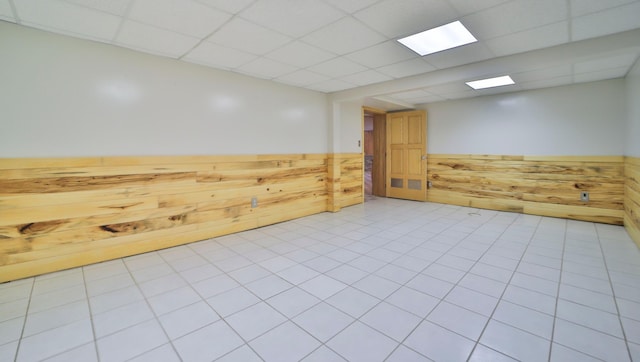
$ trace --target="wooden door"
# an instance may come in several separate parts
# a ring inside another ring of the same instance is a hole
[[[373,140],[374,144],[373,147],[374,153],[372,169],[372,194],[376,196],[386,197],[386,159],[385,155],[386,151],[386,114],[374,114]]]
[[[422,201],[427,201],[427,163],[426,146],[427,128],[425,111],[410,111],[410,112],[387,113],[386,138],[387,152],[386,161],[387,177],[386,188],[388,197]]]

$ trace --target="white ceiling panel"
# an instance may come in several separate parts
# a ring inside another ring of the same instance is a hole
[[[574,82],[578,83],[585,82],[590,82],[624,77],[627,71],[628,71],[628,67],[621,67],[619,68],[615,68],[602,70],[594,72],[584,73],[578,73],[574,75]]]
[[[130,21],[125,21],[115,41],[117,45],[123,46],[137,50],[145,51],[150,53],[162,55],[174,58],[178,58],[190,50],[199,42],[198,38],[186,36],[148,25]]]
[[[267,57],[274,60],[280,61],[284,63],[304,68],[314,65],[335,57],[335,55],[325,51],[306,44],[299,41],[294,41],[268,54]]]
[[[305,86],[318,83],[329,80],[330,79],[326,76],[306,70],[300,70],[277,78],[276,81],[292,85],[299,86]]]
[[[540,49],[565,43],[569,41],[569,23],[564,21],[532,29],[487,40],[486,44],[496,56],[501,56],[515,54],[537,49]]]
[[[562,77],[571,77],[573,73],[573,66],[570,64],[566,64],[564,65],[558,66],[521,72],[510,74],[513,80],[518,84],[526,82],[534,82],[532,81],[551,79]]]
[[[441,69],[480,61],[494,57],[493,53],[489,49],[484,43],[476,42],[448,50],[428,55],[422,58],[437,68]]]
[[[335,58],[325,62],[309,67],[308,69],[314,72],[333,78],[343,77],[344,76],[349,75],[367,70],[368,69],[361,65],[344,58]]]
[[[573,17],[581,16],[597,12],[633,2],[637,0],[605,0],[607,1],[599,0],[570,0],[571,14]]]
[[[624,31],[634,29],[640,27],[640,2],[635,2],[630,4],[614,8],[597,13],[584,16],[573,19],[572,24],[572,40],[580,40]]]
[[[352,13],[360,10],[376,3],[381,0],[351,0],[347,1],[343,0],[326,0],[326,2],[348,13]]]
[[[223,26],[207,39],[217,44],[259,55],[263,55],[291,41],[291,38],[280,33],[273,31],[239,18],[235,18]]]
[[[191,36],[195,36],[201,38],[207,36],[231,18],[230,14],[214,9],[191,0],[136,0],[134,3],[129,15],[131,19],[165,29]]]
[[[458,93],[462,93],[471,91],[473,90],[462,81],[459,82],[447,83],[428,87],[424,90],[432,94],[449,97],[449,95]]]
[[[378,68],[376,69],[380,72],[395,78],[400,78],[423,73],[429,72],[437,69],[420,58],[417,58]]]
[[[256,0],[195,0],[201,3],[224,11],[230,13],[235,13],[245,8],[254,2]]]
[[[362,86],[381,82],[393,79],[392,77],[383,74],[374,70],[368,70],[366,71],[350,75],[343,77],[344,80],[350,83],[352,83],[358,86]]]
[[[295,71],[296,67],[266,58],[259,58],[236,69],[240,72],[261,78],[271,79]]]
[[[568,13],[566,2],[555,0],[515,0],[462,18],[462,22],[468,29],[473,34],[480,40],[484,40],[519,32],[549,24],[560,22],[567,19]]]
[[[315,90],[328,93],[348,89],[353,87],[354,85],[350,83],[344,81],[338,80],[329,80],[326,81],[310,85],[309,88]]]
[[[385,0],[355,14],[355,17],[365,23],[370,25],[380,32],[390,38],[398,38],[418,32],[430,29],[450,22],[456,19],[457,15],[454,9],[447,1],[433,0]]]
[[[352,17],[344,17],[336,22],[318,30],[302,38],[303,41],[333,53],[341,55],[359,50],[385,41],[386,38]]]
[[[133,0],[111,0],[107,1],[101,0],[64,0],[67,2],[79,5],[93,9],[101,11],[120,16],[124,16]]]
[[[386,95],[399,100],[407,100],[425,97],[430,95],[432,95],[424,90],[418,89],[419,90],[414,90],[403,92]]]
[[[106,41],[111,40],[115,35],[121,21],[118,17],[112,15],[67,3],[55,0],[44,1],[32,0],[21,0],[14,2],[17,12],[22,24],[28,25],[46,30],[55,31],[67,34],[71,34],[85,38]]]
[[[399,43],[395,39],[384,43],[380,44],[346,55],[346,57],[354,61],[371,68],[375,68],[396,63],[417,57],[418,55]]]
[[[454,7],[457,11],[460,16],[465,16],[477,12],[488,9],[506,2],[510,1],[512,0],[475,0],[471,1],[467,0],[448,0]]]
[[[523,89],[535,89],[555,87],[569,84],[573,83],[573,78],[572,74],[567,76],[563,76],[554,78],[543,78],[529,81],[519,82],[520,87]]]
[[[335,8],[321,1],[315,0],[259,0],[239,15],[244,18],[268,28],[276,30],[284,34],[294,37],[301,37],[312,31],[316,30],[341,18],[344,14]]]
[[[208,42],[203,42],[181,59],[191,62],[223,69],[235,69],[257,58],[255,55],[222,46]]]
[[[626,68],[628,71],[634,63],[638,56],[638,49],[635,52],[631,51],[620,54],[616,54],[604,57],[599,57],[591,59],[587,61],[578,62],[574,64],[574,73],[581,73],[596,72],[600,70],[604,70],[614,68]]]

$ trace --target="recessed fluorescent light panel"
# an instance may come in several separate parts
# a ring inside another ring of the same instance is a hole
[[[515,84],[515,83],[510,76],[502,76],[498,77],[480,80],[470,82],[466,82],[467,85],[476,90],[482,89],[502,86]]]
[[[422,56],[438,52],[478,41],[464,26],[459,20],[451,23],[397,40],[401,43],[415,52]]]

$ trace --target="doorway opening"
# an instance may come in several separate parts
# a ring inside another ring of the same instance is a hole
[[[363,135],[364,143],[363,147],[364,179],[364,194],[365,202],[376,197],[386,197],[386,161],[385,157],[386,149],[386,112],[365,107],[363,110]]]

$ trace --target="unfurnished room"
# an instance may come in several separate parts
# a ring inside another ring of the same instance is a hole
[[[331,361],[396,362],[427,361],[640,361],[640,0],[0,0],[0,361],[235,361],[242,362]]]

